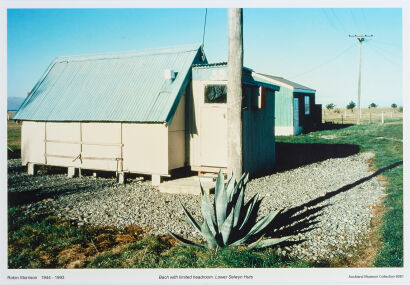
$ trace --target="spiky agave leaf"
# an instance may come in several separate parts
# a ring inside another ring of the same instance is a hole
[[[227,219],[224,222],[221,229],[220,230],[222,237],[223,244],[224,246],[228,245],[228,241],[233,228],[234,212],[232,209]]]
[[[233,193],[237,184],[235,180],[234,175],[232,175],[225,187],[225,190],[229,201],[233,200],[232,199]]]
[[[247,182],[248,174],[244,173],[234,187],[233,191],[230,192],[230,194],[229,199],[232,200],[237,193],[239,189],[247,188],[246,187],[245,179]],[[234,175],[231,176],[234,177]]]
[[[206,248],[206,246],[202,244],[196,243],[187,239],[184,238],[180,236],[169,231],[167,232],[177,240],[183,243],[183,244],[195,246],[203,248]]]
[[[196,220],[188,211],[184,206],[178,198],[179,203],[181,206],[185,214],[188,218],[189,219],[189,223],[195,227],[200,233],[201,231],[201,227],[199,222],[197,221]]]
[[[213,235],[208,226],[207,222],[204,221],[201,226],[201,234],[203,235],[207,242],[208,246],[208,248],[213,249],[215,249],[218,245],[217,236]]]
[[[274,218],[280,210],[279,210],[271,213],[260,220],[253,226],[245,236],[240,239],[236,241],[231,245],[235,246],[244,243],[249,239],[255,236],[265,228]]]
[[[216,231],[215,226],[216,223],[214,215],[214,211],[210,198],[206,192],[205,194],[205,192],[201,184],[200,183],[201,195],[201,210],[204,221],[205,222],[207,223],[209,228],[213,235],[216,235]]]
[[[259,194],[255,194],[248,202],[246,206],[247,208],[247,210],[244,219],[241,224],[239,228],[239,230],[240,230],[245,227],[250,217],[254,214],[255,214],[253,211],[256,204],[258,200]]]
[[[241,210],[243,209],[244,199],[244,189],[246,188],[241,188],[235,205],[233,209],[234,215],[233,227],[235,228],[238,224],[239,219],[241,215]]]
[[[247,249],[250,250],[256,248],[262,248],[272,246],[283,242],[289,239],[291,237],[289,236],[285,236],[287,237],[278,238],[262,239],[262,238],[255,242],[249,245]]]
[[[219,171],[218,176],[216,181],[215,192],[215,202],[214,200],[216,218],[219,231],[220,233],[220,230],[226,218],[226,212],[228,204],[228,199],[224,186],[224,179],[221,171]]]
[[[276,216],[280,211],[281,210],[277,210],[272,212],[271,213],[260,220],[253,226],[247,235],[247,236],[252,237],[250,236],[256,235],[266,228],[267,224],[268,226]]]

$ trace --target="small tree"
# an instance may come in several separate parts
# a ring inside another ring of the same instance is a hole
[[[371,103],[369,106],[369,108],[376,108],[377,106],[375,103]]]
[[[333,109],[334,109],[335,105],[336,104],[330,103],[326,105],[326,107],[329,111]]]
[[[393,108],[395,110],[397,108],[397,104],[393,103],[392,105],[391,103],[391,108]]]
[[[352,113],[353,111],[353,110],[356,106],[356,104],[352,101],[350,101],[348,105],[347,104],[346,108],[351,110]]]

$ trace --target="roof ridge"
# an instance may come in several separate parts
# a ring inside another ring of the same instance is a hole
[[[117,52],[97,53],[93,54],[75,55],[65,56],[59,56],[55,58],[53,62],[76,61],[96,60],[105,59],[112,59],[119,58],[134,57],[152,55],[165,54],[186,52],[195,51],[201,48],[202,44],[192,44],[188,45],[171,46],[159,48],[150,48],[138,50],[134,50]]]

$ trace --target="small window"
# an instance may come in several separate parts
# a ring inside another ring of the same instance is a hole
[[[264,87],[258,86],[253,86],[252,89],[253,90],[252,101],[253,109],[261,109],[265,108],[266,104],[266,90]]]
[[[205,95],[204,102],[207,103],[227,103],[227,86],[225,85],[207,85],[205,88]]]
[[[304,98],[305,110],[305,115],[309,115],[310,113],[310,98],[309,96],[305,96]]]

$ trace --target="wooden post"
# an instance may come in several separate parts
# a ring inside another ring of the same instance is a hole
[[[381,117],[381,123],[384,124],[384,112],[382,112]]]
[[[237,180],[239,180],[243,170],[242,129],[242,112],[241,108],[242,104],[242,80],[243,58],[243,10],[240,8],[228,8],[228,75],[227,108],[227,125],[229,126],[227,131],[228,149],[228,173],[234,173]]]
[[[358,110],[357,119],[357,125],[360,125],[361,115],[360,95],[361,91],[361,56],[362,46],[362,42],[364,39],[359,38],[359,61],[358,84],[358,89],[357,106]]]
[[[124,184],[126,183],[126,179],[125,174],[124,172],[118,172],[117,175],[117,180],[119,184]]]

